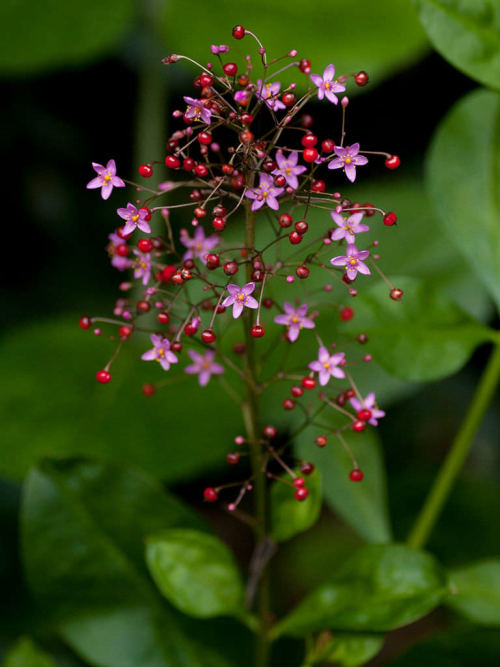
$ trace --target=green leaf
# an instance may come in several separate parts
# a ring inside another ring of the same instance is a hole
[[[39,3],[28,0],[6,0],[0,4],[0,22],[3,34],[0,52],[0,70],[4,73],[21,73],[40,70],[52,67],[68,66],[94,59],[101,54],[109,53],[124,36],[131,25],[134,17],[134,3],[130,0],[108,0],[104,4],[98,0],[87,0],[83,2],[66,2],[62,3],[58,0],[45,0]]]
[[[148,537],[146,555],[147,564],[158,587],[164,596],[182,612],[198,618],[208,618],[220,615],[240,615],[244,596],[243,584],[232,553],[218,538],[198,531],[185,529],[173,529]]]
[[[308,530],[317,520],[320,514],[322,501],[321,490],[321,475],[316,469],[312,474],[306,477],[306,487],[309,492],[308,497],[303,501],[297,501],[294,496],[296,489],[288,484],[277,482],[273,484],[270,497],[271,513],[271,536],[278,542],[285,541],[304,531]],[[283,478],[290,482],[290,476],[286,473]]]
[[[338,73],[358,72],[361,68],[368,71],[372,81],[376,82],[411,63],[426,49],[427,41],[409,0],[380,0],[376,3],[364,3],[362,13],[352,0],[332,0],[326,4],[323,0],[310,0],[306,13],[300,0],[276,0],[272,3],[255,0],[245,8],[244,25],[257,35],[268,51],[270,59],[283,56],[294,48],[299,49],[299,58],[306,57],[312,62],[312,72],[321,72],[330,62],[334,62]],[[202,62],[209,56],[209,44],[228,44],[236,50],[230,56],[238,58],[238,52],[256,54],[257,44],[247,35],[241,43],[231,37],[231,27],[242,21],[241,9],[229,0],[220,0],[207,12],[204,0],[192,0],[188,3],[174,0],[168,4],[164,18],[163,33],[170,52],[185,54]],[[286,72],[281,80],[294,80],[301,88],[309,80],[293,68],[290,74]],[[332,43],[332,19],[337,27]],[[210,38],[200,40],[200,29]],[[357,86],[350,84],[349,89],[355,92]],[[197,17],[203,17],[201,22],[197,29]],[[261,65],[256,61],[256,71]]]
[[[22,543],[27,583],[43,613],[75,651],[91,662],[102,667],[203,667],[208,663],[218,666],[219,655],[213,662],[210,650],[205,660],[200,657],[201,647],[185,634],[181,620],[162,600],[149,578],[143,558],[144,539],[148,533],[178,525],[204,527],[196,515],[162,490],[152,479],[140,472],[117,465],[78,460],[55,462],[46,460],[30,472],[25,483],[22,514]]]
[[[473,272],[500,307],[500,95],[480,89],[466,96],[455,105],[438,128],[430,149],[427,166],[427,187],[437,214],[448,234],[449,240],[468,262]]]
[[[358,484],[349,480],[349,474],[352,469],[351,460],[339,441],[334,436],[330,436],[327,446],[320,449],[314,443],[315,437],[321,433],[320,428],[308,428],[296,438],[297,453],[300,457],[314,463],[321,473],[323,481],[323,495],[328,505],[337,513],[358,533],[370,542],[388,542],[392,538],[388,514],[385,473],[379,440],[374,430],[368,430],[362,433],[346,433],[344,437],[364,473],[364,480]]]
[[[331,580],[318,588],[307,597],[277,626],[276,635],[287,634],[294,636],[302,636],[310,632],[325,629],[377,632],[391,630],[415,621],[428,613],[438,605],[446,591],[446,578],[440,566],[430,554],[414,550],[403,545],[390,544],[386,545],[369,545],[357,551]]]
[[[363,665],[379,653],[384,643],[384,636],[373,634],[369,634],[337,632],[327,645],[321,652],[322,659],[338,663],[344,667],[357,667]]]
[[[452,570],[450,574],[450,587],[453,593],[444,600],[446,604],[470,620],[488,626],[500,627],[500,558],[482,561],[465,567]]]
[[[356,317],[342,328],[347,334],[355,335],[361,331],[368,335],[369,341],[366,348],[387,371],[398,377],[417,382],[439,379],[458,371],[466,362],[476,347],[483,342],[495,339],[495,334],[463,311],[444,295],[435,290],[435,286],[413,278],[393,278],[395,284],[404,291],[403,301],[399,302],[390,299],[388,287],[382,281],[363,291],[356,299]]]
[[[485,85],[500,89],[500,5],[497,0],[413,0],[421,22],[433,45],[440,54],[457,68]]]
[[[9,650],[2,664],[3,667],[56,667],[56,664],[50,656],[37,647],[35,643],[28,637],[23,637],[17,641],[15,645]]]

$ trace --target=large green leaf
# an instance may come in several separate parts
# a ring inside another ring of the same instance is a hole
[[[439,53],[456,67],[471,77],[490,87],[500,88],[500,5],[497,0],[413,0],[422,24],[432,43]]]
[[[321,651],[321,659],[338,663],[344,667],[358,667],[365,664],[372,658],[379,653],[384,643],[384,636],[376,634],[358,633],[336,632],[333,637]]]
[[[446,230],[450,241],[467,260],[471,268],[495,301],[500,307],[500,95],[480,89],[468,95],[455,105],[438,128],[429,153],[427,169],[427,186],[436,211]]]
[[[366,546],[357,551],[331,580],[314,591],[277,626],[276,634],[289,634],[295,636],[302,636],[310,632],[325,629],[379,632],[394,629],[412,622],[425,615],[438,605],[446,591],[446,579],[442,569],[431,555],[396,544]]]
[[[28,637],[23,637],[9,650],[2,664],[2,667],[56,667],[56,663],[48,654],[43,651]]]
[[[326,447],[320,449],[314,444],[315,436],[320,434],[320,428],[308,428],[296,438],[297,453],[300,457],[313,462],[321,473],[323,482],[323,495],[329,506],[336,512],[358,533],[367,540],[373,542],[388,542],[392,538],[388,513],[384,467],[379,440],[373,429],[361,433],[346,433],[344,437],[364,474],[363,482],[351,482],[348,475],[352,469],[352,463],[340,442],[332,435]]]
[[[306,487],[309,493],[308,497],[302,501],[295,500],[295,488],[290,486],[290,476],[285,473],[284,477],[288,483],[282,483],[278,481],[272,485],[270,500],[271,512],[271,535],[277,541],[285,541],[296,535],[309,529],[317,520],[320,514],[322,501],[321,488],[321,473],[316,469],[312,474],[306,477]]]
[[[232,553],[217,537],[193,530],[185,529],[171,529],[149,537],[147,541],[146,558],[149,569],[160,591],[173,605],[186,614],[199,618],[208,618],[221,615],[237,615],[241,613],[244,596],[243,583]]]
[[[144,539],[148,533],[177,525],[202,526],[197,516],[163,491],[154,481],[142,473],[119,466],[83,461],[52,462],[47,460],[30,472],[25,483],[22,517],[22,547],[28,584],[41,609],[71,647],[92,663],[104,667],[203,667],[207,664],[219,664],[208,651],[205,660],[200,657],[201,647],[187,637],[176,614],[162,602],[149,578],[143,559]]]
[[[366,348],[387,371],[398,377],[417,382],[439,379],[455,372],[463,366],[478,345],[489,340],[495,340],[495,333],[469,316],[444,295],[435,290],[433,285],[411,278],[395,278],[395,284],[404,291],[403,301],[397,302],[389,298],[389,289],[382,281],[360,293],[355,303],[356,317],[344,326],[344,331],[355,335],[361,331],[368,335],[369,341]]]
[[[130,0],[109,0],[105,3],[95,0],[87,0],[83,2],[60,2],[60,0],[44,0],[44,2],[32,2],[28,0],[4,0],[0,6],[0,21],[3,35],[0,50],[0,71],[10,73],[21,73],[53,67],[67,66],[93,59],[100,55],[111,51],[124,36],[134,17],[134,2]]]
[[[472,621],[489,626],[500,627],[500,558],[482,561],[462,568],[457,568],[450,573],[450,587],[453,593],[446,598],[446,604]]]

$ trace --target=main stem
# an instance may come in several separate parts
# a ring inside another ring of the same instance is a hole
[[[491,401],[500,377],[500,342],[495,347],[480,381],[461,427],[456,437],[444,463],[434,483],[423,507],[408,538],[408,543],[411,547],[420,548],[426,543],[448,497],[454,482],[464,464],[478,428]]]
[[[252,318],[251,310],[247,309],[244,320],[245,338],[245,371],[247,390],[246,400],[242,407],[248,439],[253,477],[254,509],[256,521],[254,530],[257,547],[266,539],[268,527],[267,492],[266,476],[263,470],[262,449],[259,436],[258,399],[258,392],[255,369],[255,341],[251,334]],[[264,667],[268,664],[269,650],[268,628],[269,612],[269,567],[264,563],[259,579],[257,590],[257,598],[259,625],[256,642],[255,667]],[[255,246],[255,215],[251,208],[251,201],[244,205],[246,210],[245,233],[245,246],[250,257]],[[251,282],[252,266],[250,261],[246,266],[246,282]]]

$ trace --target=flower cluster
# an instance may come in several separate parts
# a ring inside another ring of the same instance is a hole
[[[131,271],[134,279],[119,285],[123,294],[114,306],[114,319],[82,317],[80,324],[85,330],[101,320],[115,327],[119,345],[149,328],[152,348],[145,350],[140,359],[158,362],[159,374],[181,368],[185,374],[196,375],[200,386],[217,381],[229,391],[224,375],[231,373],[241,380],[243,391],[261,392],[274,383],[292,383],[283,403],[284,410],[303,409],[307,424],[314,425],[314,404],[337,411],[346,421],[315,440],[321,448],[332,435],[345,444],[342,433],[348,428],[358,433],[384,416],[371,391],[364,398],[351,378],[351,367],[372,360],[368,353],[349,360],[331,339],[341,335],[331,314],[337,312],[340,322],[354,317],[354,310],[341,302],[356,295],[359,276],[369,276],[378,259],[376,239],[359,248],[375,226],[377,213],[385,226],[395,225],[396,215],[370,203],[360,204],[342,195],[333,177],[355,181],[358,168],[368,163],[367,155],[382,155],[388,168],[399,166],[399,158],[388,153],[363,150],[357,141],[345,145],[345,117],[349,99],[337,97],[348,91],[349,80],[364,86],[369,78],[363,73],[335,76],[335,66],[328,63],[322,75],[312,73],[309,60],[297,60],[295,49],[285,56],[287,64],[276,71],[268,62],[266,51],[258,41],[259,76],[253,76],[256,65],[248,55],[243,67],[230,59],[228,45],[210,47],[217,63],[200,64],[194,83],[195,93],[183,97],[183,106],[172,114],[180,125],[170,136],[164,161],[171,179],[154,186],[127,181],[141,198],[116,209],[118,226],[109,236],[108,252],[113,266],[120,271]],[[313,132],[314,119],[302,107],[314,98],[336,106],[339,114],[339,141]],[[298,500],[308,497],[305,482],[284,460],[286,445],[280,449],[271,445],[277,429],[267,426],[260,443],[265,461],[277,460],[292,477],[290,483]],[[268,374],[264,360],[279,346],[309,345],[309,360],[298,374],[292,363]],[[105,166],[93,163],[97,175],[86,187],[100,188],[103,199],[109,198],[113,187],[124,187],[126,182],[117,176],[114,159]],[[245,340],[229,350],[222,344],[226,331],[234,319],[243,320]],[[139,175],[150,180],[158,166],[152,162],[139,165]],[[274,337],[258,362],[259,342],[267,333]],[[246,481],[229,509],[235,510],[252,483]],[[97,376],[103,384],[111,380],[111,360]],[[287,77],[297,72],[302,81],[277,82],[277,74]],[[143,315],[156,313],[156,325],[142,325]],[[354,459],[351,480],[360,481],[363,475]],[[206,500],[217,500],[220,490],[212,487],[205,492]],[[299,470],[306,475],[313,471],[312,464],[302,460]],[[256,36],[237,25],[234,37]],[[390,285],[390,297],[399,301],[403,293]],[[177,54],[164,58],[165,65],[185,59]],[[327,327],[320,325],[322,311],[329,313]],[[186,214],[190,217],[192,233],[177,223],[185,224]],[[237,463],[241,455],[231,452],[227,461]],[[167,235],[157,235],[160,220]],[[145,393],[154,394],[155,385],[148,384]],[[314,272],[314,286],[307,291],[307,284]],[[365,344],[368,338],[361,333],[357,342]],[[240,435],[235,441],[242,446],[247,440]],[[229,241],[225,239],[227,227],[232,227]],[[337,285],[339,295],[334,297],[333,283]],[[262,126],[262,137],[253,133]],[[240,228],[240,241],[233,241]]]

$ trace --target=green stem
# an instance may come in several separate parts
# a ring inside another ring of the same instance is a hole
[[[420,513],[408,538],[408,545],[414,548],[421,548],[426,543],[448,497],[454,482],[466,459],[478,428],[491,401],[500,377],[500,344],[496,344],[480,381],[461,427]]]
[[[245,333],[245,376],[247,388],[246,400],[242,407],[250,450],[250,456],[254,481],[254,507],[256,522],[254,531],[257,545],[263,542],[266,538],[268,530],[267,487],[265,474],[262,468],[262,450],[259,437],[258,398],[258,390],[256,380],[255,349],[255,341],[250,332],[252,324],[252,312],[247,308],[243,322]],[[255,667],[266,667],[269,659],[269,640],[268,633],[270,588],[269,567],[264,563],[257,587],[257,601],[259,622],[256,638]],[[255,215],[251,208],[251,202],[246,203],[245,246],[250,257],[255,245]],[[251,282],[252,264],[248,263],[246,267],[246,281]]]

